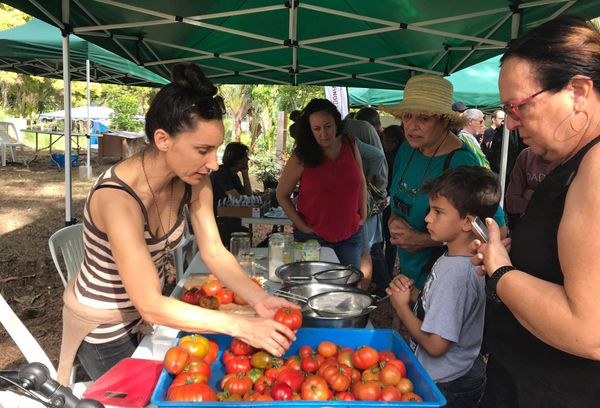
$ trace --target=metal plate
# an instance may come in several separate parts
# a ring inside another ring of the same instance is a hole
[[[294,285],[313,282],[318,283],[317,279],[313,278],[315,273],[333,269],[339,269],[341,277],[345,282],[348,268],[353,272],[347,279],[347,285],[356,286],[363,276],[361,271],[353,267],[331,262],[317,261],[303,261],[282,265],[276,269],[276,276],[282,280],[285,285]],[[340,284],[344,284],[339,280],[335,279],[327,283]],[[320,279],[322,280],[327,277],[324,276]]]

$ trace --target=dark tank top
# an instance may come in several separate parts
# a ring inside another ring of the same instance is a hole
[[[600,362],[568,354],[548,345],[535,337],[519,323],[505,305],[487,301],[487,338],[490,355],[509,370],[517,370],[526,375],[534,376],[549,386],[554,386],[570,394],[590,398],[596,398],[600,407]],[[559,226],[563,213],[566,195],[584,156],[600,139],[599,135],[564,164],[556,168],[540,183],[533,196],[525,213],[513,233],[510,257],[515,267],[531,275],[556,284],[563,285],[563,274],[559,263],[557,237]]]

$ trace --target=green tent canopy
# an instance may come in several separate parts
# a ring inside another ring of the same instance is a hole
[[[62,35],[58,28],[37,19],[17,27],[0,31],[0,70],[61,79],[63,74],[62,65]],[[70,37],[71,74],[72,80],[86,81],[86,60],[90,61],[91,72],[90,77],[91,82],[108,83],[122,85],[151,86],[158,86],[166,84],[168,80],[157,74],[139,66],[122,57],[104,49],[77,36]]]
[[[446,78],[453,84],[454,90],[454,101],[461,101],[470,107],[495,107],[500,105],[498,86],[498,79],[500,64],[500,55],[487,60],[457,72]],[[373,106],[390,105],[396,104],[402,100],[403,96],[403,90],[349,88],[348,93],[350,106],[356,107],[369,105]]]
[[[447,75],[502,53],[511,38],[562,13],[575,13],[590,18],[600,15],[600,0],[485,0],[442,1],[438,0],[377,0],[303,0],[298,2],[281,0],[168,1],[160,0],[49,0],[34,2],[30,0],[4,0],[10,5],[59,27],[67,26],[73,33],[116,53],[167,78],[174,64],[185,61],[198,63],[215,83],[301,84],[393,89],[402,89],[412,74],[429,73]]]

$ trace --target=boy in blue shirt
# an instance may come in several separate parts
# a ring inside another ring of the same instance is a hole
[[[430,210],[425,218],[427,229],[433,241],[446,242],[448,249],[435,263],[413,311],[409,305],[410,289],[415,282],[403,275],[396,277],[387,290],[391,295],[391,302],[396,312],[411,336],[411,346],[418,359],[447,398],[448,407],[468,408],[477,406],[485,385],[485,365],[479,353],[483,335],[485,307],[485,279],[477,274],[476,267],[471,264],[472,251],[469,244],[476,238],[471,223],[476,216],[483,220],[487,217],[492,217],[497,209],[500,197],[500,190],[496,176],[489,170],[476,166],[465,166],[445,171],[441,176],[425,184],[422,190],[429,195]]]

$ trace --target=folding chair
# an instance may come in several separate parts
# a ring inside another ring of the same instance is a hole
[[[6,159],[7,149],[10,150],[12,161],[15,162],[16,148],[19,147],[22,153],[24,145],[22,142],[22,138],[20,133],[16,127],[13,122],[0,122],[0,156],[2,166],[6,166]],[[26,159],[22,163],[27,164]]]
[[[51,235],[48,242],[53,261],[60,276],[62,283],[66,287],[67,283],[70,278],[78,273],[82,265],[84,256],[83,233],[83,224],[76,224],[65,227],[57,231]],[[61,267],[58,257],[59,250],[62,255],[63,262],[66,268],[66,276]]]

